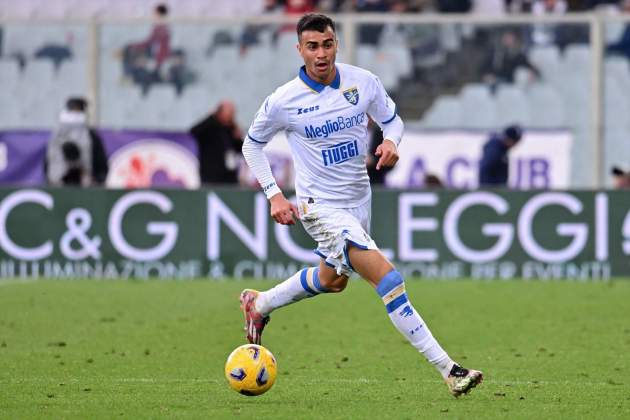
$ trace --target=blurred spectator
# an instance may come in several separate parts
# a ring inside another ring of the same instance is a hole
[[[436,5],[439,12],[446,13],[466,13],[470,11],[472,4],[472,0],[435,0]]]
[[[520,126],[514,125],[508,127],[501,133],[493,133],[483,147],[482,156],[479,167],[479,187],[503,187],[507,185],[509,170],[509,166],[508,151],[519,142],[522,136],[522,130]]]
[[[125,47],[123,53],[123,61],[124,73],[130,77],[146,91],[150,85],[152,83],[162,80],[163,78],[160,72],[163,64],[170,57],[170,31],[166,21],[168,13],[168,8],[165,4],[160,4],[154,8],[154,16],[155,22],[149,35],[145,40],[140,42],[131,44]]]
[[[507,8],[510,13],[527,13],[531,12],[531,7],[533,0],[506,0]]]
[[[588,10],[594,9],[602,7],[613,7],[619,5],[619,3],[623,3],[623,1],[615,0],[585,0],[582,2],[586,4],[584,4],[584,8]]]
[[[144,55],[136,55],[131,57],[127,69],[127,76],[130,77],[133,82],[140,87],[143,95],[147,93],[151,85],[160,81],[158,74],[157,74],[149,69],[149,59]]]
[[[194,82],[195,80],[195,75],[187,65],[185,52],[180,49],[173,51],[169,60],[169,64],[165,81],[174,85],[175,88],[178,95],[182,93],[185,86]]]
[[[284,0],[284,13],[290,15],[302,15],[306,13],[314,12],[315,8],[316,0]]]
[[[535,0],[532,4],[531,13],[536,16],[542,16],[556,14],[565,14],[567,11],[567,4],[565,0]],[[538,24],[533,27],[532,40],[534,44],[546,45],[555,43],[556,39],[556,31],[557,25],[553,24]]]
[[[361,24],[359,27],[359,43],[361,44],[378,45],[384,26],[383,24]],[[386,0],[356,0],[355,5],[355,9],[357,12],[378,13],[384,13],[390,11],[390,3]]]
[[[241,55],[245,54],[247,50],[250,46],[258,44],[260,42],[259,38],[261,33],[265,31],[272,31],[275,27],[275,25],[265,24],[248,24],[241,35],[240,40],[240,51]],[[282,12],[277,0],[264,0],[264,6],[261,14],[278,14]],[[272,35],[272,42],[275,46],[277,39],[277,33],[275,30]]]
[[[34,54],[35,58],[40,59],[51,59],[56,69],[58,69],[61,64],[64,60],[68,60],[72,59],[73,55],[72,51],[68,46],[56,44],[51,44],[49,43],[37,49]]]
[[[472,13],[483,15],[502,15],[506,13],[506,0],[474,0],[473,4]]]
[[[630,172],[623,170],[617,166],[613,166],[611,170],[611,174],[613,179],[613,187],[616,189],[630,189]]]
[[[315,12],[316,8],[315,6],[316,0],[284,0],[284,7],[283,11],[285,15],[294,16],[298,17],[307,13]],[[288,32],[295,33],[296,29],[296,24],[288,24],[284,25],[280,28],[280,32]]]
[[[629,59],[630,59],[630,24],[626,24],[621,36],[617,41],[607,46],[607,52],[614,54],[622,55]],[[623,0],[620,5],[620,11],[629,15],[630,15],[630,0]]]
[[[532,79],[540,77],[540,72],[529,60],[523,49],[519,36],[513,30],[506,30],[500,36],[499,40],[494,46],[489,49],[482,66],[482,71],[484,82],[490,85],[493,89],[500,83],[513,83],[515,74],[518,67],[528,68]]]
[[[162,65],[170,55],[170,31],[168,26],[165,21],[169,12],[167,6],[162,3],[155,7],[154,14],[155,23],[147,39],[138,43],[131,45],[131,48],[137,51],[144,52],[147,56],[155,61],[155,71],[158,73]]]
[[[80,97],[68,98],[65,109],[61,112],[58,125],[47,145],[46,168],[47,181],[52,185],[87,186],[104,183],[108,170],[108,165],[101,139],[97,132],[89,127],[87,121],[87,103],[85,99]]]
[[[40,59],[51,59],[56,69],[58,69],[61,64],[64,60],[69,60],[73,58],[73,53],[72,48],[74,40],[74,36],[72,32],[67,32],[65,38],[65,43],[48,42],[36,50],[33,57]]]
[[[389,167],[383,167],[376,171],[376,165],[378,161],[375,155],[376,149],[383,141],[383,133],[379,126],[370,119],[369,121],[368,128],[371,131],[369,151],[366,164],[370,183],[382,185],[385,184],[385,180],[387,173],[393,168]]]
[[[222,101],[214,112],[191,128],[190,132],[198,143],[200,179],[203,184],[216,183],[238,183],[237,173],[238,162],[242,147],[242,134],[235,122],[235,108],[233,103],[229,101]]]

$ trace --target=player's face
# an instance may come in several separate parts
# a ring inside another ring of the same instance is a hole
[[[313,79],[324,84],[328,84],[332,82],[335,76],[335,61],[337,50],[337,42],[335,34],[329,25],[323,33],[315,30],[308,30],[301,33],[300,41],[298,45],[298,50],[304,61],[307,74]]]

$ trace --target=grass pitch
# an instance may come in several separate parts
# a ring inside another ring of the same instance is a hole
[[[245,342],[237,296],[242,287],[269,288],[271,281],[221,282],[207,281],[178,282],[40,281],[32,283],[0,282],[0,418],[27,418],[317,418],[362,419],[381,418],[630,418],[630,279],[607,283],[473,282],[407,281],[408,295],[448,353],[463,364],[486,372],[484,384],[458,400],[450,396],[436,371],[393,328],[375,292],[363,281],[353,281],[344,293],[311,299],[275,312],[262,342],[278,357],[279,377],[271,391],[261,397],[245,397],[230,390],[223,376],[223,362],[232,349]]]

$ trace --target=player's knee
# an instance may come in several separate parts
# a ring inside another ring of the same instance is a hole
[[[346,288],[348,281],[348,277],[344,275],[339,275],[332,278],[320,278],[321,285],[325,288],[327,292],[332,293],[337,293],[341,292]]]
[[[389,312],[407,301],[405,290],[404,280],[402,276],[396,269],[389,271],[385,276],[384,275],[376,286],[376,291],[383,299]]]

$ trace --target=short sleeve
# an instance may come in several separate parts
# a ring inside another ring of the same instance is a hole
[[[371,102],[368,109],[368,113],[373,120],[377,122],[380,127],[394,120],[397,112],[396,105],[386,92],[380,80],[377,76],[372,75],[373,79],[373,93]]]
[[[270,141],[277,132],[286,128],[286,118],[281,108],[278,103],[278,95],[275,93],[267,97],[257,112],[246,136],[253,141],[264,144]]]

